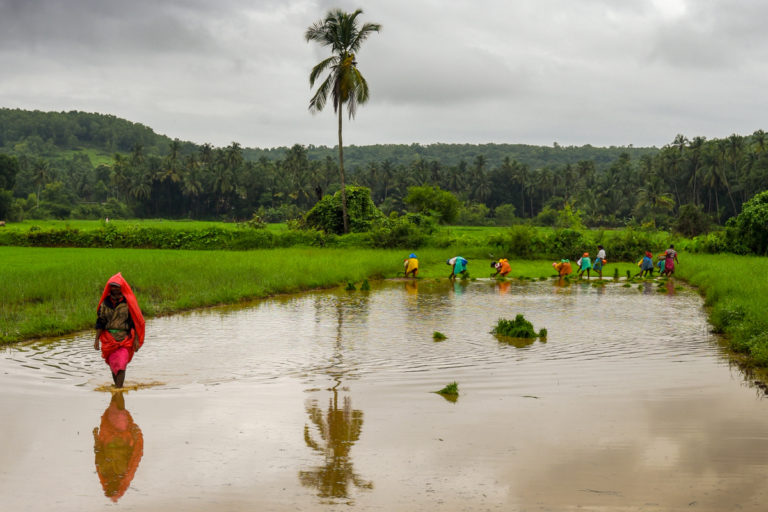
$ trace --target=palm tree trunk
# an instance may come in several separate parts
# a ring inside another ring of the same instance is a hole
[[[342,212],[344,234],[349,233],[349,225],[347,211],[347,203],[345,177],[343,159],[342,127],[342,110],[341,105],[339,105],[338,112],[338,128],[339,150],[339,165],[341,184]]]

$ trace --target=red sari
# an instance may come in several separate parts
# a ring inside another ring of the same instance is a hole
[[[103,301],[110,295],[109,291],[110,283],[116,283],[120,285],[122,293],[126,300],[131,318],[134,324],[134,328],[126,338],[121,341],[117,341],[107,329],[103,330],[100,335],[102,357],[109,363],[109,357],[120,348],[124,348],[127,352],[127,357],[126,366],[131,360],[134,353],[134,339],[138,338],[138,347],[143,346],[145,331],[145,322],[143,316],[136,299],[129,284],[124,279],[119,272],[109,279],[105,287],[97,308],[97,313]]]

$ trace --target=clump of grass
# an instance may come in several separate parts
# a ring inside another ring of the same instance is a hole
[[[362,283],[360,289],[360,290],[365,291],[370,291],[371,288],[368,280],[366,278]]]
[[[436,342],[445,340],[447,337],[446,335],[438,331],[434,331],[433,334],[433,340],[436,341]]]
[[[625,284],[621,286],[625,288],[630,288],[632,285],[629,283],[625,283]]]
[[[548,332],[546,328],[542,328],[539,333],[539,337],[542,339],[546,339],[548,334]]]
[[[465,271],[461,273],[461,280],[463,281],[468,280],[470,279],[470,275],[469,271]]]
[[[458,391],[458,383],[455,381],[448,384],[440,390],[435,392],[436,393],[443,395],[458,396],[459,392]]]
[[[666,293],[667,291],[666,287],[659,287],[658,289],[657,287],[657,292],[660,293]]]
[[[627,280],[631,280],[632,276],[631,275],[631,271],[629,270],[626,271]]]
[[[492,331],[494,335],[514,338],[526,338],[545,337],[535,331],[531,322],[525,319],[522,314],[517,314],[514,320],[499,318],[496,326]],[[542,330],[546,333],[545,329]]]
[[[613,277],[614,281],[618,282],[619,280],[619,270],[616,266],[616,268],[614,268],[614,272]]]
[[[545,276],[540,276],[539,279],[539,281],[546,281],[547,279],[547,277]]]
[[[350,291],[356,291],[357,289],[354,283],[350,281],[348,281],[345,290]]]

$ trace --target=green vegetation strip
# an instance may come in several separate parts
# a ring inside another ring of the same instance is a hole
[[[728,254],[712,255],[685,254],[681,256],[682,264],[677,267],[676,275],[697,286],[705,298],[705,304],[709,309],[710,321],[716,332],[725,333],[730,349],[748,356],[748,363],[763,367],[768,366],[768,318],[765,313],[768,309],[768,281],[761,271],[768,263],[768,257],[740,256]]]

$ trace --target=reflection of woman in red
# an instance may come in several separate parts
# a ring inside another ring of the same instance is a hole
[[[110,405],[102,414],[100,427],[94,428],[94,449],[96,469],[105,494],[115,503],[123,495],[131,483],[143,454],[143,437],[140,429],[134,422],[130,414],[125,408],[122,392],[113,394]]]
[[[102,356],[110,367],[115,387],[122,388],[124,381],[127,364],[131,361],[133,355],[142,345],[144,340],[145,326],[144,319],[135,297],[130,287],[121,274],[117,273],[108,280],[103,292],[97,309],[96,336],[93,347],[98,350],[100,341]]]

